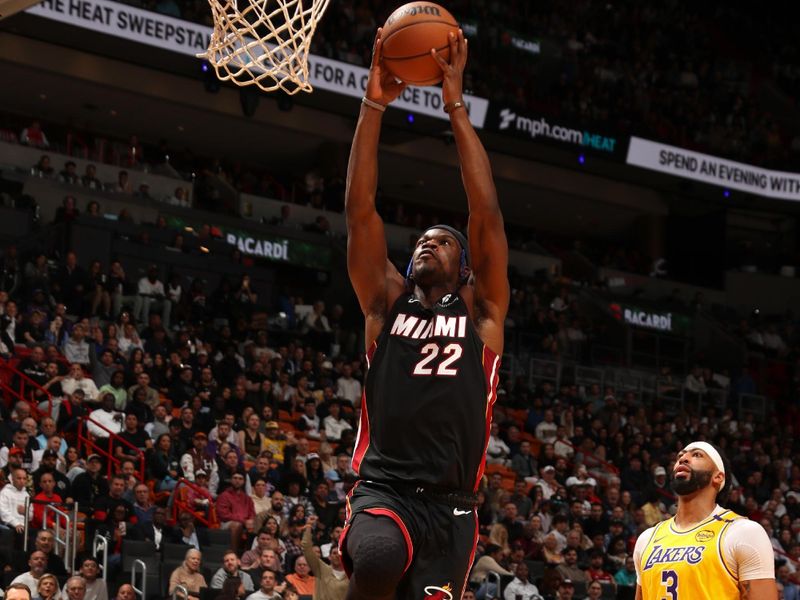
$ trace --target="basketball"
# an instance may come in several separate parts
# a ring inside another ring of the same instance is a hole
[[[454,17],[446,9],[432,2],[419,1],[406,4],[398,8],[388,17],[382,31],[381,40],[384,65],[395,77],[408,84],[418,86],[434,85],[442,80],[441,69],[430,53],[431,48],[437,49],[445,59],[449,61],[449,49],[448,36],[449,32],[457,32],[458,24]]]

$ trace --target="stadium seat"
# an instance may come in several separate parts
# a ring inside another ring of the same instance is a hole
[[[148,571],[157,569],[160,562],[161,558],[153,543],[149,541],[141,541],[124,539],[122,546],[122,570],[127,573],[131,572],[134,560],[140,560],[144,561]]]
[[[162,557],[164,562],[177,560],[182,562],[185,559],[186,553],[190,548],[190,546],[183,544],[163,543],[161,550]]]
[[[209,543],[210,546],[219,546],[230,547],[231,543],[231,535],[228,530],[220,529],[208,529],[207,531]]]

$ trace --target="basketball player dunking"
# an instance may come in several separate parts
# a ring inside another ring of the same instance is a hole
[[[468,45],[461,32],[450,38],[450,63],[432,51],[443,72],[443,99],[454,133],[469,209],[468,238],[448,225],[432,226],[420,236],[404,277],[388,260],[383,224],[375,208],[378,142],[383,108],[397,97],[404,87],[382,68],[379,30],[363,104],[352,145],[347,182],[348,270],[365,318],[368,369],[353,467],[360,477],[348,499],[348,518],[340,543],[345,566],[351,576],[347,599],[460,599],[473,558],[478,533],[475,494],[482,475],[503,340],[503,326],[509,299],[507,272],[508,248],[488,157],[471,124],[462,97],[462,80]]]
[[[732,600],[737,599],[772,600],[777,598],[774,570],[774,553],[767,534],[760,525],[719,506],[716,500],[725,496],[731,484],[726,475],[729,471],[721,454],[714,446],[705,442],[692,442],[679,453],[672,474],[672,488],[678,496],[677,514],[642,533],[637,540],[634,553],[637,576],[636,600]]]

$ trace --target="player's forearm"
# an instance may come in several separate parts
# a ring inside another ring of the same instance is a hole
[[[479,138],[470,121],[466,108],[457,108],[451,114],[451,123],[457,148],[463,183],[467,194],[470,214],[473,216],[483,211],[490,212],[499,211],[496,190],[492,177],[491,165],[487,154]]]
[[[357,219],[360,215],[373,212],[375,208],[375,196],[377,187],[378,165],[378,146],[383,113],[366,105],[362,105],[351,149],[348,166],[345,210],[348,219]]]

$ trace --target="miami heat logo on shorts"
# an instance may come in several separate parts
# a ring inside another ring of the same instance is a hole
[[[425,596],[425,600],[453,600],[452,587],[450,583],[449,583],[442,587],[434,586],[428,586],[424,588]]]

